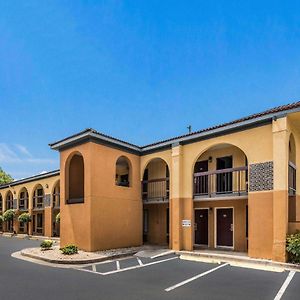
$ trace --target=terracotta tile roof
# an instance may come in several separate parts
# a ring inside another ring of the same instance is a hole
[[[259,113],[254,114],[238,119],[218,125],[200,130],[168,139],[149,144],[141,147],[142,149],[147,147],[152,146],[171,141],[186,137],[195,135],[201,133],[221,128],[226,126],[235,124],[254,119],[267,115],[281,112],[297,108],[300,108],[300,101],[293,103],[279,106],[269,109]]]
[[[68,141],[76,139],[84,138],[85,134],[90,134],[88,133],[99,135],[100,140],[102,138],[111,140],[111,142],[121,143],[126,146],[136,148],[135,151],[142,152],[146,148],[154,146],[160,146],[158,145],[178,140],[183,138],[187,138],[191,137],[191,140],[195,136],[199,134],[211,131],[217,129],[221,129],[231,125],[233,125],[247,121],[257,119],[261,117],[291,110],[298,108],[300,108],[300,101],[292,103],[275,107],[264,111],[259,113],[254,114],[238,119],[218,125],[190,133],[178,136],[172,138],[159,141],[149,144],[143,146],[139,146],[122,140],[99,132],[92,128],[88,128],[80,132],[75,134],[53,143],[49,144],[50,147],[52,147],[65,142],[68,143]]]

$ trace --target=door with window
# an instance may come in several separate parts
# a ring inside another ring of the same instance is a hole
[[[203,245],[208,246],[208,209],[196,209],[195,212],[195,244],[199,245]]]
[[[231,193],[232,191],[232,173],[231,171],[227,172],[225,171],[221,173],[217,173],[216,181],[216,188],[217,186],[216,192],[219,193]],[[225,157],[217,158],[217,170],[222,170],[231,169],[233,164],[232,160],[232,156],[229,156]]]
[[[149,211],[148,209],[144,209],[143,212],[143,243],[147,243],[148,241],[148,236],[149,220]]]

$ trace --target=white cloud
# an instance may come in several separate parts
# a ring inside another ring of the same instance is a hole
[[[17,144],[18,145],[9,145],[4,143],[0,143],[0,163],[13,164],[27,163],[34,164],[56,164],[58,160],[47,158],[34,157],[28,150],[25,146]]]
[[[31,154],[25,146],[18,144],[15,145],[16,147],[20,152],[20,153],[25,154],[23,155],[30,157],[31,159],[32,155]]]

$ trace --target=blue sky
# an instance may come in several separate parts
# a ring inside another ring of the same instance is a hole
[[[89,127],[124,140],[141,145],[185,133],[189,124],[196,130],[237,118],[275,106],[299,100],[300,88],[300,5],[298,1],[120,1],[14,1],[0,1],[0,112],[2,128],[0,135],[0,165],[17,179],[58,168],[59,164],[59,154],[49,149],[47,144]]]

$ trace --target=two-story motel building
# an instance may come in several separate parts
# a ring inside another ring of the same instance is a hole
[[[28,234],[40,234],[48,236],[57,236],[60,232],[61,244],[74,243],[82,249],[90,251],[140,245],[144,243],[166,245],[175,250],[192,250],[196,248],[225,249],[248,253],[250,257],[265,258],[280,261],[286,261],[285,241],[286,235],[300,228],[300,207],[299,202],[300,178],[297,167],[300,163],[300,102],[277,107],[264,112],[217,126],[141,147],[114,138],[89,129],[51,144],[51,148],[60,151],[60,170],[17,181],[0,187],[2,212],[9,208],[14,208],[18,214],[23,211],[29,211],[33,218],[28,229]],[[3,231],[27,232],[25,228],[15,220],[13,224],[3,223]],[[55,222],[55,216],[60,210],[61,216],[60,228]]]

